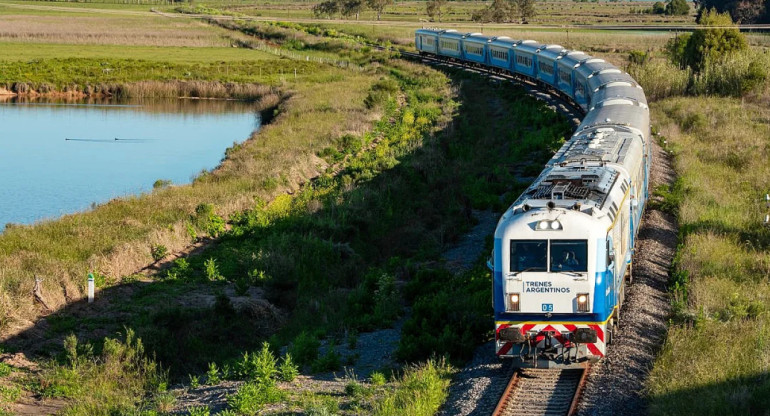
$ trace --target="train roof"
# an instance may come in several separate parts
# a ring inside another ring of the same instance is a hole
[[[492,38],[490,43],[491,45],[500,47],[511,48],[516,45],[522,42],[522,40],[516,40],[509,37],[501,36],[502,37]]]
[[[513,48],[514,50],[526,52],[534,54],[538,52],[539,49],[545,46],[545,45],[537,43],[536,41],[530,40],[524,40]]]
[[[485,44],[491,41],[491,38],[483,35],[479,33],[471,33],[465,35],[464,38],[467,41],[476,42]]]
[[[581,51],[563,51],[563,56],[559,61],[560,65],[563,65],[568,67],[573,68],[579,65],[583,62],[591,58],[590,56]]]
[[[563,51],[565,50],[562,46],[558,45],[547,45],[538,51],[539,55],[554,60],[560,59],[563,55]]]
[[[627,127],[646,137],[649,130],[649,110],[646,105],[642,106],[629,100],[622,100],[607,100],[603,102],[601,106],[597,106],[593,111],[589,111],[572,137],[582,134],[584,130],[586,130],[596,127],[616,126],[621,127]]]
[[[588,87],[591,91],[595,92],[604,85],[620,82],[636,83],[634,79],[628,74],[614,67],[611,69],[605,69],[588,77]]]
[[[459,40],[463,39],[466,35],[461,34],[455,30],[448,30],[443,32],[439,32],[439,37],[442,38],[458,39]]]
[[[513,206],[526,204],[532,207],[546,207],[549,203],[563,207],[575,207],[578,202],[580,206],[602,208],[619,175],[618,171],[598,164],[591,166],[581,166],[577,165],[553,166],[546,168],[533,184],[523,193]]]
[[[634,82],[621,81],[607,83],[596,89],[592,97],[592,108],[607,100],[620,99],[626,99],[634,102],[641,106],[647,106],[647,102],[646,97],[641,87]]]

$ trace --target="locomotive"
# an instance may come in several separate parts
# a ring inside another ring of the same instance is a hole
[[[492,272],[496,355],[512,359],[521,367],[568,367],[602,359],[616,332],[626,288],[632,278],[632,258],[634,244],[647,200],[651,157],[649,110],[643,89],[631,76],[602,59],[555,45],[540,44],[532,40],[515,40],[508,37],[488,37],[478,33],[462,34],[454,30],[420,29],[415,34],[416,49],[422,54],[502,73],[536,84],[565,98],[583,110],[585,116],[572,136],[546,164],[539,176],[503,214],[495,230],[493,252],[488,264]]]

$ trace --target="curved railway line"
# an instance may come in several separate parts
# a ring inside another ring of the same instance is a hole
[[[514,371],[494,411],[491,416],[570,416],[575,414],[588,378],[591,364],[586,364],[580,368],[556,369],[523,368]],[[560,112],[573,119],[582,118],[585,113],[582,108],[556,91],[523,78],[505,74],[495,73],[484,68],[471,66],[461,62],[455,62],[415,53],[400,51],[403,57],[424,62],[469,70],[501,80],[515,83],[526,89],[528,93],[542,99],[547,98],[557,103]]]

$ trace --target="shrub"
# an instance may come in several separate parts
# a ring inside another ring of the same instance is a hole
[[[312,363],[311,367],[313,372],[325,372],[338,370],[341,366],[341,362],[339,354],[336,351],[334,344],[329,344],[324,355],[318,358]]]
[[[215,237],[225,232],[225,222],[223,218],[215,213],[213,204],[204,204],[206,203],[197,205],[195,212],[195,215],[193,219],[198,228],[204,231],[211,236]]]
[[[687,41],[684,52],[684,65],[688,66],[696,72],[700,72],[709,62],[717,61],[729,54],[747,49],[748,45],[745,37],[733,23],[728,13],[718,13],[714,9],[702,15],[700,23],[701,28],[694,31]]]
[[[296,361],[298,365],[308,365],[315,361],[318,356],[318,352],[320,345],[320,343],[316,337],[304,331],[295,338],[293,343],[289,348],[290,353]]]
[[[381,401],[375,404],[373,414],[377,416],[393,416],[400,415],[423,416],[434,415],[446,399],[451,376],[454,370],[442,360],[430,360],[423,364],[407,368],[402,376],[396,382],[397,386],[394,391],[387,392]]]
[[[166,187],[170,186],[172,182],[171,180],[161,179],[157,179],[153,184],[153,189],[165,188]]]
[[[227,398],[228,404],[232,409],[244,415],[255,415],[263,408],[265,404],[275,403],[283,400],[285,394],[274,385],[265,385],[254,382],[248,382],[241,387],[235,394]]]
[[[372,372],[370,376],[371,383],[376,386],[381,386],[385,384],[386,383],[386,379],[384,375],[382,373],[378,372]]]
[[[650,58],[649,53],[642,51],[637,50],[633,50],[629,52],[629,56],[628,58],[630,63],[638,65],[643,65],[648,62]]]
[[[152,245],[150,249],[151,255],[154,261],[159,261],[166,257],[168,254],[168,250],[166,246],[159,244],[155,245]]]
[[[264,342],[261,349],[257,354],[255,358],[255,364],[253,379],[262,385],[273,385],[275,382],[274,377],[278,374],[277,361],[272,352],[268,343]]]
[[[216,385],[221,382],[220,371],[216,364],[217,363],[209,363],[209,368],[206,374],[207,384],[210,385]]]
[[[187,409],[189,416],[209,416],[210,414],[210,410],[208,406],[198,406],[194,407],[191,407]]]
[[[219,272],[218,267],[214,258],[208,258],[204,263],[204,269],[206,277],[209,281],[214,281],[223,280],[224,278]]]
[[[283,356],[281,363],[278,368],[278,373],[279,377],[282,381],[289,382],[294,381],[299,374],[299,370],[298,366],[294,363],[292,359],[291,354],[287,353],[287,354]]]
[[[191,389],[196,389],[201,386],[200,385],[200,379],[198,375],[194,375],[190,374],[188,377],[189,381],[189,385]]]

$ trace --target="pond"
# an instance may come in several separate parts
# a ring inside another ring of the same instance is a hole
[[[187,184],[203,169],[209,170],[218,166],[224,156],[225,149],[248,138],[261,124],[261,117],[251,104],[235,101],[193,100],[156,100],[65,102],[23,101],[7,99],[0,102],[0,229],[7,223],[27,224],[87,209],[93,204],[108,201],[112,198],[151,191],[156,180],[169,180],[174,184]]]

